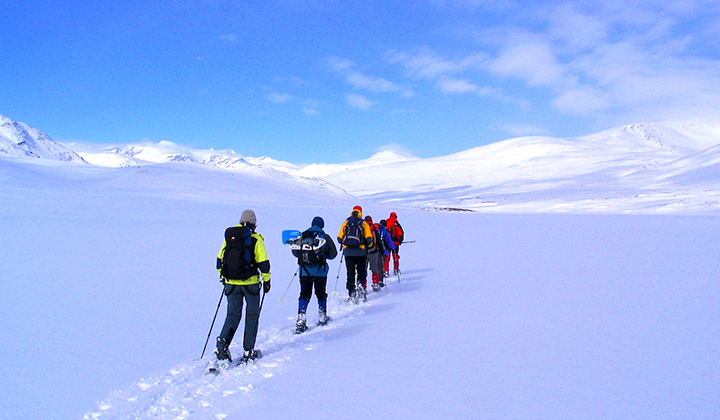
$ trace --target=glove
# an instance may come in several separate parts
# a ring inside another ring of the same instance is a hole
[[[269,292],[271,288],[271,284],[270,280],[268,280],[263,282],[263,289],[264,293],[268,293]]]

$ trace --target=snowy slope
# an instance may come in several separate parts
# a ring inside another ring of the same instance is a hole
[[[679,199],[701,212],[719,210],[716,206],[705,206],[706,191],[711,188],[712,200],[717,200],[720,189],[720,177],[704,177],[701,188],[695,188],[691,179],[683,185],[664,184],[662,191],[653,190],[659,180],[670,174],[664,170],[683,171],[681,158],[708,148],[706,154],[710,156],[718,152],[713,146],[720,143],[720,130],[713,126],[644,124],[625,127],[579,138],[563,139],[548,137],[516,138],[442,157],[359,169],[334,174],[324,178],[361,198],[384,202],[435,208],[455,207],[487,211],[631,211],[654,212]],[[648,200],[637,200],[638,194],[646,194]],[[676,160],[675,166],[662,166]]]
[[[268,177],[306,184],[334,185],[361,199],[413,208],[495,212],[525,212],[680,213],[715,214],[720,210],[720,177],[712,163],[719,159],[720,127],[686,122],[669,123],[636,124],[576,138],[532,137],[516,138],[441,157],[421,159],[403,152],[387,150],[365,159],[344,164],[323,164],[299,165],[266,157],[245,157],[231,150],[199,150],[166,141],[120,146],[107,146],[73,143],[67,144],[93,165],[108,167],[136,167],[167,163],[194,164],[231,171],[264,174]]]
[[[28,157],[52,160],[75,162],[83,162],[82,158],[74,152],[51,139],[48,135],[35,128],[31,127],[26,124],[12,120],[0,114],[0,156]]]
[[[379,203],[362,202],[366,213],[378,219],[397,209],[410,243],[402,246],[402,283],[392,278],[387,289],[360,306],[345,306],[340,261],[332,261],[329,282],[331,324],[298,337],[291,333],[297,302],[296,261],[279,241],[282,229],[307,227],[313,216],[322,215],[332,236],[356,202],[326,197],[310,202],[281,199],[294,188],[275,179],[181,163],[114,169],[51,163],[28,165],[24,159],[0,159],[0,247],[3,263],[0,282],[0,353],[6,363],[0,364],[0,418],[85,419],[282,419],[286,418],[467,419],[712,419],[720,415],[717,403],[720,386],[720,297],[717,216],[521,215],[441,213],[388,208]],[[214,261],[225,229],[248,207],[255,209],[272,264],[273,287],[264,304],[257,346],[267,354],[253,366],[236,368],[214,379],[201,375],[207,360],[198,360],[221,292]],[[259,192],[248,197],[224,194],[223,186],[231,179]]]

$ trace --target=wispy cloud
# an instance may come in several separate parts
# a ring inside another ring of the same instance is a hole
[[[368,110],[377,103],[363,96],[356,94],[347,94],[347,102],[351,107],[356,108],[362,110]]]
[[[346,81],[355,88],[368,90],[375,93],[390,92],[398,92],[408,97],[413,95],[413,90],[403,87],[384,78],[378,77],[368,76],[359,72],[354,72],[346,77]]]
[[[218,39],[229,44],[237,44],[239,41],[237,34],[233,33],[227,33],[229,34],[224,34],[218,37]]]
[[[412,89],[382,77],[366,74],[356,69],[358,66],[352,61],[334,57],[329,60],[330,66],[333,71],[343,76],[346,83],[356,89],[363,90],[374,93],[398,93],[404,97],[411,97],[414,93]]]
[[[289,94],[285,93],[283,94],[275,92],[273,92],[268,95],[268,100],[275,103],[286,103],[292,100],[293,96]]]
[[[720,60],[716,43],[720,30],[720,2],[695,0],[659,2],[648,0],[641,0],[631,4],[610,1],[590,2],[581,1],[537,6],[534,10],[522,5],[522,19],[503,19],[502,24],[461,31],[476,41],[477,49],[458,56],[457,48],[453,49],[452,59],[448,51],[424,47],[417,53],[394,53],[389,60],[406,68],[408,77],[432,81],[442,93],[450,95],[476,93],[512,102],[512,96],[524,95],[530,102],[539,98],[550,99],[535,105],[543,107],[546,102],[557,112],[570,116],[581,116],[652,119],[671,118],[673,114],[687,114],[690,109],[709,115],[720,113]],[[461,7],[473,10],[481,6],[475,0],[434,0],[439,7]],[[503,2],[502,7],[515,7],[520,13],[520,6]],[[519,81],[527,92],[517,89]]]

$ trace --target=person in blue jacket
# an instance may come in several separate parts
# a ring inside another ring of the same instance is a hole
[[[378,231],[381,239],[382,245],[382,255],[380,255],[380,264],[378,269],[380,278],[379,281],[381,287],[385,287],[385,273],[383,267],[384,262],[387,258],[391,251],[395,251],[396,247],[394,242],[390,234],[386,228],[386,220],[381,220],[381,223],[374,224],[374,228]]]
[[[308,330],[306,312],[311,298],[313,287],[318,301],[318,325],[325,325],[329,320],[327,313],[327,277],[329,270],[327,261],[335,258],[338,252],[332,238],[323,231],[325,221],[319,215],[312,220],[311,227],[302,233],[300,240],[301,249],[293,249],[292,254],[298,258],[300,277],[300,293],[298,307],[298,315],[296,325],[296,334]]]

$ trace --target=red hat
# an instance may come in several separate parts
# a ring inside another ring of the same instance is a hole
[[[367,223],[372,224],[373,222],[371,216],[367,215],[364,219]]]
[[[397,215],[395,212],[391,212],[390,215],[390,217],[395,217],[396,219]]]
[[[353,206],[353,211],[358,211],[362,213],[362,207],[360,206],[355,206],[354,208]]]

